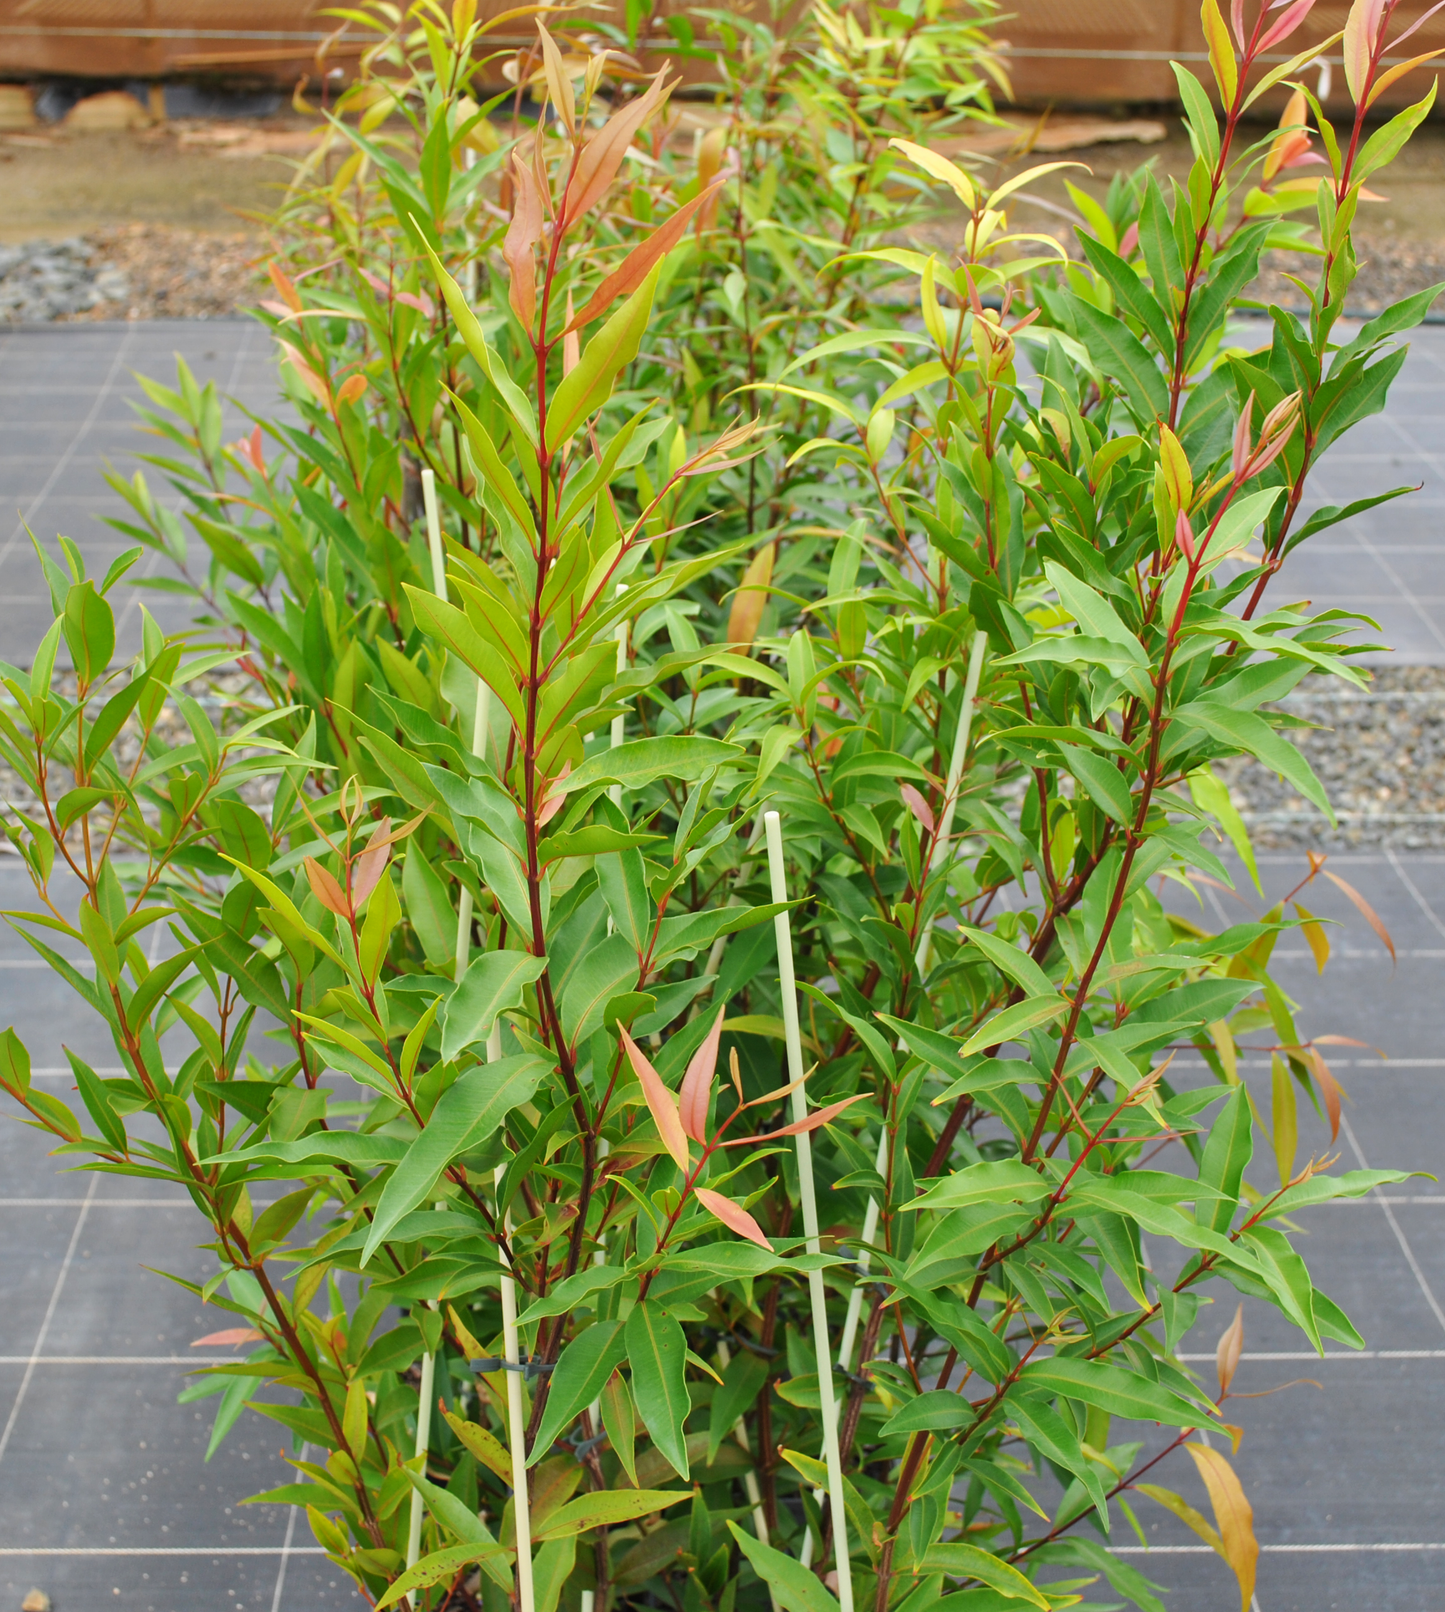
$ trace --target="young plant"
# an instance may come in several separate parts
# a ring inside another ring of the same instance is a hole
[[[547,105],[508,158],[504,271],[465,286],[473,257],[464,234],[416,238],[427,429],[457,453],[428,465],[439,499],[442,565],[404,511],[398,442],[332,367],[346,309],[276,273],[302,424],[272,422],[223,463],[246,462],[243,500],[219,485],[205,526],[216,616],[248,641],[191,656],[147,619],[143,651],[118,667],[110,600],[71,545],[45,561],[57,616],[28,673],[5,667],[0,750],[28,793],[6,830],[36,884],[36,910],[9,919],[107,1025],[124,1074],[104,1079],[77,1057],[76,1106],[38,1089],[14,1031],[0,1038],[0,1081],[86,1167],[182,1183],[209,1226],[216,1273],[193,1291],[234,1316],[235,1363],[206,1369],[191,1396],[220,1395],[215,1441],[250,1403],[293,1433],[295,1478],[263,1497],[306,1506],[315,1536],[374,1606],[925,1612],[955,1587],[989,1599],[1061,1608],[1077,1598],[1057,1574],[1081,1568],[1149,1612],[1159,1589],[1102,1543],[1139,1494],[1169,1507],[1214,1544],[1236,1574],[1243,1608],[1253,1595],[1251,1511],[1227,1455],[1194,1435],[1223,1421],[1244,1334],[1237,1311],[1207,1389],[1179,1358],[1203,1305],[1268,1302],[1312,1346],[1361,1345],[1296,1249],[1294,1217],[1399,1172],[1333,1172],[1340,1094],[1324,1056],[1332,1037],[1300,1022],[1270,955],[1298,927],[1322,968],[1325,931],[1307,886],[1332,878],[1378,926],[1360,894],[1311,856],[1299,882],[1247,921],[1211,932],[1199,898],[1224,842],[1259,889],[1249,835],[1212,768],[1248,754],[1330,805],[1272,705],[1310,672],[1362,682],[1347,635],[1364,618],[1265,601],[1286,552],[1349,511],[1300,518],[1306,476],[1347,427],[1380,408],[1429,296],[1407,299],[1343,341],[1350,219],[1421,109],[1340,143],[1304,94],[1330,167],[1315,189],[1322,274],[1306,320],[1276,308],[1257,352],[1233,322],[1305,153],[1304,111],[1245,150],[1242,115],[1303,62],[1264,72],[1308,1],[1232,29],[1205,0],[1223,123],[1180,69],[1197,165],[1170,201],[1147,172],[1098,204],[1081,192],[1083,262],[1011,226],[1028,177],[989,185],[904,131],[888,159],[966,209],[956,262],[898,248],[869,259],[853,324],[788,354],[744,396],[793,399],[830,424],[805,445],[745,420],[708,439],[641,396],[677,336],[657,308],[711,203],[736,183],[722,166],[657,225],[613,237],[631,143],[666,109],[661,79],[603,117],[602,68],[536,44]],[[1361,116],[1383,78],[1390,7],[1359,0],[1348,31]],[[781,503],[764,545],[747,516],[750,488],[811,466],[808,498]],[[157,397],[187,420],[206,464],[221,465],[214,395]],[[1182,1445],[1213,1499],[1215,1526],[1156,1479]],[[234,658],[250,680],[213,718],[186,686]],[[1245,1084],[1243,1054],[1269,1057],[1269,1094]],[[283,476],[258,445],[270,434],[305,470]],[[93,959],[91,978],[52,947],[52,932]],[[454,79],[444,31],[431,50],[438,81]]]

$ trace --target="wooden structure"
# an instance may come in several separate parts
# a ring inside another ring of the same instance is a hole
[[[173,77],[213,77],[292,84],[303,74],[318,75],[317,48],[338,24],[321,13],[325,0],[0,0],[0,80],[59,78],[153,81]],[[1208,80],[1197,0],[1010,0],[999,31],[1018,100],[1024,105],[1114,106],[1171,102],[1178,98],[1169,60],[1183,60]],[[1320,0],[1297,36],[1301,45],[1342,28],[1349,8],[1345,0]],[[361,45],[355,31],[330,48],[320,71],[349,70]],[[1409,56],[1445,44],[1444,10],[1409,41]],[[1385,95],[1383,105],[1398,105],[1423,93],[1430,69],[1415,72]],[[1393,32],[1426,12],[1432,0],[1401,0]],[[507,10],[508,0],[483,0],[482,10]],[[1334,102],[1340,107],[1344,88],[1336,71]],[[683,0],[663,0],[667,10],[686,10]]]

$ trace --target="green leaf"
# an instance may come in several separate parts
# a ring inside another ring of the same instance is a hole
[[[1133,798],[1125,776],[1113,762],[1092,749],[1070,744],[1061,744],[1059,750],[1066,767],[1083,786],[1092,801],[1112,819],[1123,827],[1129,827],[1134,817]]]
[[[1052,1190],[1049,1180],[1037,1170],[1017,1160],[1007,1159],[980,1162],[944,1177],[919,1196],[899,1205],[899,1212],[919,1210],[951,1210],[977,1203],[1008,1203],[1029,1202],[1045,1196]]]
[[[591,1406],[614,1371],[626,1358],[622,1321],[604,1321],[583,1329],[563,1350],[553,1371],[545,1409],[528,1464],[532,1466],[551,1453],[552,1445],[584,1409]],[[538,1538],[559,1537],[571,1530],[564,1529],[537,1533]],[[631,1515],[642,1515],[656,1506],[643,1508]]]
[[[714,1463],[724,1440],[729,1437],[739,1420],[754,1403],[768,1375],[767,1362],[751,1351],[744,1348],[732,1357],[723,1373],[723,1384],[715,1390],[710,1409],[709,1443],[707,1461],[709,1465]]]
[[[1122,322],[1105,314],[1080,298],[1071,296],[1067,300],[1081,340],[1100,369],[1122,383],[1138,417],[1143,422],[1168,417],[1169,391],[1163,375],[1147,350]]]
[[[1280,737],[1270,724],[1254,712],[1239,710],[1212,700],[1196,700],[1179,708],[1174,714],[1181,724],[1198,728],[1221,743],[1254,756],[1320,808],[1333,827],[1336,821],[1333,810],[1322,786],[1302,753],[1295,745]]]
[[[588,758],[565,778],[555,781],[553,793],[568,794],[599,784],[614,783],[629,789],[639,788],[663,776],[694,783],[709,771],[741,757],[741,747],[726,742],[697,736],[669,736],[629,741]]]
[[[691,1405],[685,1378],[687,1344],[681,1325],[652,1297],[638,1304],[628,1315],[625,1325],[626,1352],[631,1365],[633,1397],[657,1448],[682,1479],[687,1482],[690,1468],[682,1429]]]
[[[442,1012],[442,1059],[449,1062],[468,1048],[485,1042],[499,1013],[520,1007],[524,986],[536,980],[546,971],[547,961],[519,951],[494,951],[472,960]]]
[[[932,1544],[915,1569],[924,1573],[941,1572],[952,1577],[976,1579],[1008,1596],[1047,1610],[1050,1604],[1042,1592],[1014,1567],[988,1552],[972,1545],[960,1542]]]
[[[652,303],[662,265],[658,264],[650,271],[646,279],[588,342],[576,366],[558,385],[546,413],[545,446],[551,454],[608,399],[617,374],[636,357],[651,314]]]
[[[1071,1007],[1065,999],[1054,997],[1028,999],[1012,1005],[990,1019],[969,1037],[959,1050],[959,1055],[965,1057],[984,1048],[1017,1039],[1027,1031],[1064,1016]]]
[[[567,1314],[590,1299],[594,1294],[605,1291],[627,1279],[630,1273],[621,1266],[591,1265],[578,1271],[554,1285],[545,1296],[534,1301],[519,1317],[518,1324],[524,1328],[544,1318]],[[555,1377],[548,1402],[556,1391]]]
[[[452,1160],[492,1135],[510,1110],[528,1101],[552,1066],[543,1058],[524,1053],[467,1071],[443,1093],[428,1122],[390,1178],[378,1202],[361,1261],[364,1267],[402,1217],[431,1195],[438,1178]]]
[[[839,1603],[812,1572],[799,1562],[748,1534],[729,1519],[727,1526],[734,1539],[757,1573],[759,1578],[787,1612],[839,1612]]]
[[[1192,1428],[1207,1422],[1214,1409],[1189,1403],[1148,1378],[1101,1361],[1059,1356],[1031,1362],[1020,1372],[1020,1387],[1084,1401],[1113,1415]]]
[[[534,1540],[540,1541],[570,1536],[600,1526],[612,1526],[655,1513],[692,1497],[690,1490],[603,1490],[571,1500],[549,1516],[534,1532]]]
[[[423,1558],[393,1581],[382,1597],[375,1603],[377,1612],[381,1612],[405,1598],[415,1589],[424,1588],[455,1578],[462,1569],[479,1561],[481,1555],[503,1554],[503,1547],[495,1543],[489,1548],[467,1544],[446,1547]]]
[[[948,1389],[933,1389],[918,1395],[901,1406],[888,1420],[880,1431],[885,1438],[925,1431],[958,1431],[969,1425],[974,1415],[972,1407],[963,1395]]]
[[[1263,894],[1252,844],[1247,828],[1226,787],[1206,764],[1192,772],[1188,779],[1191,794],[1196,804],[1216,818],[1224,829],[1249,872],[1257,892]]]

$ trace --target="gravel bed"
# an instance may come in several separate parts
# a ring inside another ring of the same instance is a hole
[[[1381,238],[1356,237],[1356,250],[1359,272],[1347,296],[1347,309],[1353,315],[1369,317],[1400,299],[1430,287],[1445,284],[1445,243],[1393,241]],[[1320,260],[1305,253],[1267,253],[1252,294],[1288,307],[1303,307],[1300,289],[1285,277],[1287,273],[1296,275],[1312,286],[1318,280]],[[1442,312],[1442,305],[1436,304],[1436,314]]]
[[[1336,679],[1310,679],[1275,708],[1316,725],[1310,729],[1285,730],[1309,761],[1336,810],[1340,826],[1333,831],[1324,817],[1281,779],[1254,761],[1236,761],[1217,767],[1258,848],[1344,850],[1373,846],[1418,850],[1445,849],[1445,667],[1416,666],[1377,669],[1367,692],[1356,691]]]
[[[25,323],[105,319],[174,317],[203,319],[230,316],[254,300],[259,244],[246,234],[220,235],[158,225],[128,224],[58,241],[39,240],[0,248],[0,320]]]

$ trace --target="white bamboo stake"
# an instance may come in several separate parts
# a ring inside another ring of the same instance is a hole
[[[504,1268],[500,1284],[503,1318],[503,1351],[507,1389],[509,1440],[513,1478],[514,1519],[516,1534],[518,1602],[519,1612],[535,1612],[530,1535],[530,1515],[526,1457],[526,1422],[517,1317],[516,1283],[498,1249]],[[488,1043],[489,1060],[500,1053],[500,1026],[494,1028]],[[494,1187],[499,1189],[507,1167],[499,1164],[494,1173]],[[504,1218],[504,1230],[510,1234],[512,1225],[509,1211]]]
[[[421,477],[434,591],[443,600],[447,596],[445,558],[433,470],[424,468]],[[435,1376],[435,1353],[427,1352],[422,1361],[415,1453],[424,1459],[428,1450]],[[462,888],[459,905],[454,978],[459,983],[467,967],[473,906],[470,889]],[[420,1491],[411,1495],[406,1563],[409,1568],[419,1559],[424,1507]],[[486,736],[490,690],[479,677],[472,743],[473,754],[482,754]],[[435,1206],[441,1212],[445,1203],[438,1202]]]
[[[951,835],[968,747],[972,717],[987,641],[986,633],[978,632],[974,638],[946,785],[944,805],[929,852],[924,883],[934,870]],[[839,1368],[846,1374],[851,1370],[851,1356],[860,1317],[866,1277],[871,1264],[870,1245],[876,1233],[881,1210],[877,1199],[868,1198],[857,1265],[859,1279],[851,1293],[838,1355]],[[931,916],[925,926],[914,957],[920,981],[928,968],[934,920]],[[876,1167],[881,1176],[888,1163],[888,1134],[886,1125],[880,1136]],[[806,1529],[800,1556],[804,1565],[810,1565],[813,1541],[810,1529]]]
[[[925,883],[936,867],[951,836],[970,736],[971,722],[987,644],[987,634],[979,630],[974,637],[947,779],[943,810],[931,843],[924,879]],[[930,955],[934,920],[931,916],[925,925],[916,954],[916,969],[921,979],[927,968]]]
[[[840,1612],[853,1612],[853,1595],[827,1317],[825,1292],[821,1270],[808,1271],[818,1372],[823,1443],[832,1510]],[[807,1102],[789,917],[784,911],[774,918],[780,985],[794,1123],[807,1118]],[[800,1195],[807,1251],[815,1254],[821,1251],[809,1132],[800,1130],[796,1135]],[[789,900],[779,813],[770,810],[764,817],[774,903]]]
[[[616,672],[619,677],[627,670],[629,624],[625,618],[618,622],[616,629],[617,650]],[[620,713],[612,719],[610,735],[610,748],[615,749],[625,741],[625,717]],[[609,787],[609,798],[614,806],[620,807],[623,790],[619,783]],[[619,596],[626,591],[626,584],[619,584],[617,591]]]
[[[421,473],[434,591],[442,600],[447,598],[445,559],[433,471],[427,467]],[[486,761],[489,747],[490,707],[491,690],[484,680],[478,676],[471,748],[472,754]],[[459,980],[465,971],[469,955],[473,900],[470,890],[463,887],[459,900],[455,976]]]

